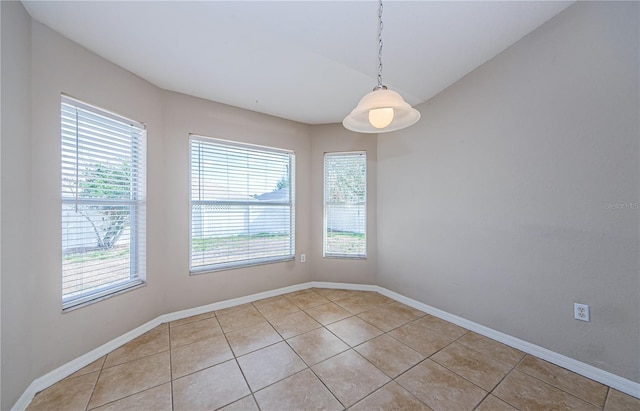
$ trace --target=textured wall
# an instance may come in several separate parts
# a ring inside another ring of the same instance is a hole
[[[380,285],[444,310],[635,381],[640,381],[639,200],[639,15],[637,2],[578,2],[419,108],[423,118],[411,129],[378,137],[378,273]],[[591,323],[573,320],[573,301],[591,305]]]
[[[307,253],[313,269],[313,280],[318,281],[371,284],[376,284],[377,260],[377,227],[376,223],[377,213],[377,142],[376,135],[355,133],[348,131],[340,124],[311,126],[311,143],[312,147],[311,168],[311,246]],[[323,234],[324,152],[367,151],[367,259],[347,259],[323,258]]]
[[[32,333],[30,324],[33,301],[30,294],[33,277],[31,262],[34,252],[30,247],[30,194],[31,180],[30,155],[31,135],[30,131],[31,27],[30,18],[20,2],[0,2],[1,14],[1,85],[2,89],[1,104],[1,178],[2,195],[1,214],[1,235],[2,239],[1,280],[1,324],[2,348],[1,361],[2,401],[0,409],[4,410],[10,408],[33,378],[31,371],[32,360],[29,348]]]

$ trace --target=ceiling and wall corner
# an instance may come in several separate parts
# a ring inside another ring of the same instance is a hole
[[[68,2],[24,1],[25,6],[33,18],[66,37],[161,88],[309,124],[339,123],[377,83],[378,63],[377,21],[378,1],[213,1],[191,2]],[[386,86],[398,92],[412,105],[426,101],[568,7],[573,1],[485,1],[477,2],[390,1],[384,3],[384,75]]]

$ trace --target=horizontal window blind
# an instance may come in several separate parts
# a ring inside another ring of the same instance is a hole
[[[63,308],[68,308],[107,296],[143,282],[145,274],[145,155],[145,129],[143,125],[70,98],[63,95],[61,105],[61,150],[62,246],[62,296]]]
[[[324,257],[347,257],[362,258],[366,257],[366,152],[344,152],[342,153],[325,153],[324,158]]]
[[[294,227],[294,153],[287,151],[242,144],[196,136],[190,138],[191,168],[191,247],[190,270],[194,273],[293,259],[295,254]]]

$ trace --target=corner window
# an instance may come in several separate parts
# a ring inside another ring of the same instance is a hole
[[[295,257],[294,221],[294,165],[294,153],[289,151],[196,136],[190,136],[191,177],[191,200],[190,273],[196,273],[290,260]]]
[[[61,182],[62,216],[62,300],[63,310],[99,299],[141,284],[145,278],[145,181],[146,133],[144,125],[73,99],[63,95],[61,103]]]
[[[350,258],[366,258],[366,152],[343,152],[339,153],[325,153],[324,158],[324,257]]]

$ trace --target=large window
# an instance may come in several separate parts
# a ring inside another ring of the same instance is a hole
[[[61,141],[62,253],[62,296],[63,310],[113,294],[143,283],[145,276],[145,127],[141,124],[64,96],[61,103]]]
[[[342,152],[340,153],[325,153],[324,159],[324,257],[366,258],[366,152]]]
[[[293,259],[295,255],[294,222],[294,153],[287,151],[196,136],[190,136],[191,173],[191,238],[190,271],[194,273]]]

